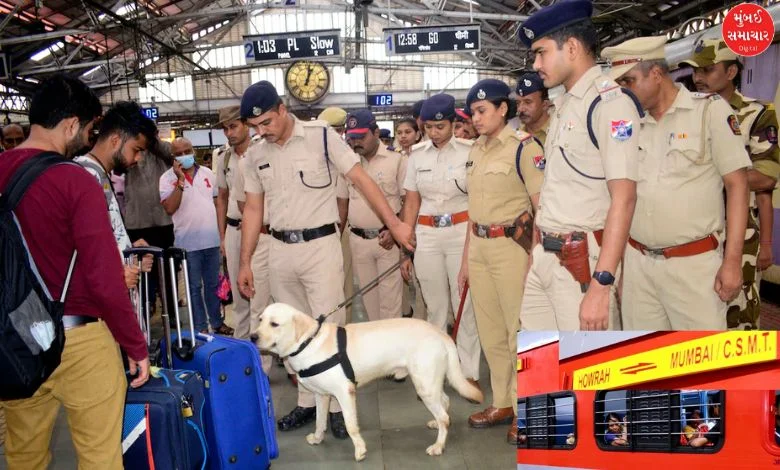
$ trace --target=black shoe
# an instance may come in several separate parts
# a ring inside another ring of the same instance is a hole
[[[329,412],[329,426],[332,433],[335,438],[340,439],[346,439],[349,437],[344,420],[342,412],[335,412],[337,413]]]
[[[410,309],[408,313],[401,316],[404,318],[412,318],[414,314],[414,310],[413,307],[410,306]]]
[[[299,428],[304,425],[315,420],[316,416],[316,407],[311,407],[307,408],[296,406],[290,413],[277,421],[277,426],[280,431],[288,431]]]

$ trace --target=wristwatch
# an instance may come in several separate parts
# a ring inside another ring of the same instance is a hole
[[[176,188],[180,189],[178,190],[184,191],[185,187],[183,183],[179,182],[178,184],[177,182]]]
[[[614,275],[606,271],[595,271],[593,274],[593,278],[600,284],[606,286],[613,285],[615,280]]]

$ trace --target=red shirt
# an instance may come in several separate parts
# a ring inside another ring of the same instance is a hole
[[[31,185],[15,212],[38,270],[53,297],[60,298],[73,250],[79,250],[65,305],[65,314],[93,316],[105,321],[114,338],[133,360],[141,360],[147,356],[146,344],[132,307],[124,280],[124,272],[111,226],[103,190],[94,177],[81,167],[74,165],[60,165],[49,169]],[[4,190],[9,179],[20,165],[29,158],[42,152],[35,149],[14,149],[0,154],[0,191]]]

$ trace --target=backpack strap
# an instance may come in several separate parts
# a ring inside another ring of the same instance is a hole
[[[520,141],[519,145],[516,152],[516,156],[515,160],[517,173],[524,186],[525,184],[524,178],[521,171],[521,155],[523,150],[526,143],[533,140],[538,143],[543,149],[544,147],[540,140],[533,136],[529,134],[529,136]]]
[[[602,96],[600,93],[594,100],[589,107],[586,120],[588,133],[591,141],[596,148],[599,149],[599,145],[592,125],[592,116],[598,103],[602,102]],[[640,117],[644,117],[645,113],[637,97],[627,88],[621,87],[622,92],[631,98],[637,108]]]
[[[5,190],[0,198],[0,207],[9,212],[15,210],[29,187],[39,176],[52,166],[60,164],[69,164],[78,166],[77,164],[65,159],[61,154],[54,152],[42,152],[26,161],[17,169],[8,182]]]

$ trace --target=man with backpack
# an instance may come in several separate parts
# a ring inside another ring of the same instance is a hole
[[[0,241],[4,257],[15,248],[23,254],[27,248],[39,276],[35,284],[44,284],[30,293],[48,292],[49,299],[60,299],[73,256],[77,252],[64,307],[65,345],[56,368],[31,397],[4,401],[8,428],[5,452],[9,470],[47,468],[51,460],[49,448],[53,428],[61,403],[66,408],[71,434],[81,468],[122,469],[121,431],[127,382],[117,342],[128,355],[132,387],[139,387],[148,380],[149,362],[145,340],[135,317],[124,282],[123,273],[102,190],[93,177],[78,165],[53,157],[58,162],[32,182],[14,212],[25,242],[16,247],[9,243],[8,217],[3,217],[3,237]],[[57,75],[41,83],[30,104],[30,137],[18,147],[5,153],[0,163],[0,190],[5,194],[18,168],[36,158],[49,158],[52,153],[70,157],[86,144],[95,120],[102,112],[99,100],[89,88],[77,79]],[[40,330],[41,321],[32,323],[28,331],[14,329],[14,322],[23,306],[3,304],[0,308],[5,342],[17,337],[32,337],[43,351],[62,339],[59,324],[49,331],[48,342]],[[0,287],[8,300],[23,279],[4,279]],[[23,347],[11,351],[7,348],[0,352],[0,364],[12,364],[14,359],[9,354],[23,355]],[[38,308],[33,304],[25,313],[45,318],[45,302]],[[3,377],[0,395],[7,399],[8,377]],[[21,267],[5,265],[4,271]]]

